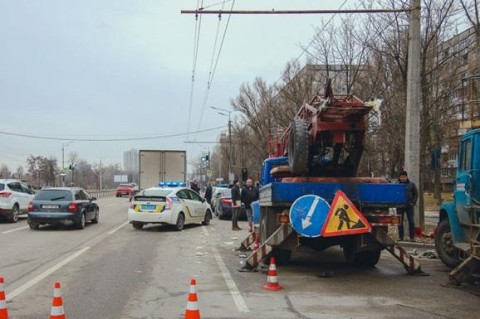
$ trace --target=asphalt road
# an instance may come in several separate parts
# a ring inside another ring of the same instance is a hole
[[[372,269],[356,269],[345,264],[340,250],[335,248],[319,253],[301,249],[295,254],[290,265],[277,267],[279,283],[286,288],[278,292],[266,291],[260,288],[266,281],[266,274],[238,272],[242,253],[234,251],[247,231],[231,232],[229,221],[213,220],[210,226],[192,225],[179,232],[163,226],[155,226],[139,231],[126,224],[127,199],[105,198],[98,201],[101,210],[99,225],[88,225],[83,231],[64,227],[48,227],[32,232],[23,220],[16,224],[0,224],[0,276],[5,277],[8,306],[11,318],[48,318],[55,280],[61,282],[67,318],[182,318],[186,307],[190,278],[196,278],[200,310],[203,318],[452,318],[477,318],[479,310],[480,286],[468,285],[458,288],[445,287],[448,271],[439,260],[421,259],[422,268],[432,276],[426,277],[408,276],[401,265],[389,254],[384,252],[378,266]]]

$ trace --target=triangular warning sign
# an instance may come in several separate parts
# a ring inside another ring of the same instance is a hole
[[[327,237],[366,233],[371,232],[371,225],[361,213],[341,190],[337,191],[324,225],[321,232],[321,236]]]

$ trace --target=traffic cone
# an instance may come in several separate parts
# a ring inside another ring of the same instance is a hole
[[[195,279],[191,279],[190,292],[188,297],[187,308],[185,314],[185,319],[200,319],[200,312],[198,306],[198,299],[196,291],[196,281]]]
[[[278,282],[275,260],[272,256],[270,262],[270,264],[267,279],[267,283],[261,288],[272,291],[277,291],[285,288],[281,286],[280,286]]]
[[[61,287],[60,282],[55,282],[54,287],[54,293],[51,310],[50,319],[66,319],[66,318],[63,305],[63,300],[61,294]]]
[[[6,298],[4,288],[4,278],[2,277],[0,277],[0,319],[8,319],[8,311],[6,302]]]

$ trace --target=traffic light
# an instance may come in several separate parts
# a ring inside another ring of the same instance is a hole
[[[248,172],[247,168],[243,167],[245,168],[242,168],[242,173],[241,171],[242,176],[242,180],[245,182],[248,178]]]

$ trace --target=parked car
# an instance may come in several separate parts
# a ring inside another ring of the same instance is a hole
[[[177,231],[181,231],[186,223],[201,223],[205,225],[209,224],[212,217],[211,206],[197,192],[185,187],[153,187],[141,191],[132,198],[128,212],[128,218],[132,225],[136,229],[142,229],[145,224],[158,224],[173,225]]]
[[[34,196],[34,192],[28,185],[21,181],[16,179],[0,179],[0,217],[6,218],[9,221],[15,223],[18,221],[20,214],[28,214],[28,203],[32,200]]]
[[[218,217],[218,215],[216,212],[216,207],[218,203],[219,199],[223,194],[225,190],[229,190],[228,189],[227,187],[214,187],[212,192],[212,196],[211,205],[213,210],[216,214]]]
[[[129,196],[127,197],[132,197],[136,192],[136,190],[132,184],[121,184],[117,187],[116,192],[116,197],[122,197],[125,195]]]
[[[81,188],[75,187],[49,187],[43,189],[38,192],[28,206],[28,225],[33,230],[38,230],[40,225],[49,224],[72,224],[79,229],[83,229],[88,221],[94,224],[99,223],[99,207],[95,201],[96,197],[91,197],[86,191]]]
[[[221,194],[218,199],[217,204],[215,211],[216,215],[221,219],[231,219],[232,213],[231,189],[225,189],[223,190],[222,190]],[[246,211],[243,206],[240,210],[239,219],[242,219],[247,220]]]

